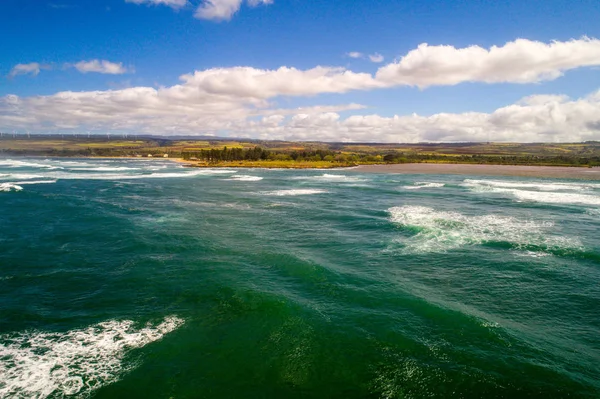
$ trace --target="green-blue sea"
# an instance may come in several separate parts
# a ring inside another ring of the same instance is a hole
[[[600,390],[600,182],[516,177],[364,173],[359,169],[325,170],[191,169],[166,160],[0,158],[0,398],[548,398],[599,398]]]

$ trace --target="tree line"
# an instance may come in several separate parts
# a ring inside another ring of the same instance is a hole
[[[221,149],[203,149],[196,151],[182,151],[181,155],[184,160],[199,160],[214,163],[226,161],[254,161],[267,160],[290,161],[336,161],[336,156],[341,155],[341,153],[322,149],[297,151],[282,151],[270,150],[259,147],[247,148],[229,148],[225,146]]]
[[[535,165],[558,166],[589,166],[591,167],[600,166],[600,156],[548,155],[496,155],[484,154],[460,155],[456,156],[437,154],[405,153],[398,152],[394,153],[389,153],[383,156],[383,162],[392,164],[399,163],[414,163],[433,162],[471,164],[489,164],[512,165]]]

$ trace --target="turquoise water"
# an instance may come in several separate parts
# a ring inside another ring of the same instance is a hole
[[[306,398],[310,397],[373,398],[590,398],[600,396],[600,182],[470,176],[363,174],[356,170],[216,170],[183,168],[166,160],[0,159],[0,397],[192,398]]]

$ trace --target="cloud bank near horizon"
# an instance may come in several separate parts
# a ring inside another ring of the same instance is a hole
[[[355,103],[332,106],[316,105],[299,109],[283,109],[277,106],[277,100],[283,97],[316,97],[322,94],[336,94],[407,86],[425,88],[432,86],[450,86],[468,82],[525,84],[557,79],[571,69],[600,65],[600,40],[585,37],[568,41],[545,43],[521,39],[487,49],[477,46],[464,47],[420,45],[395,61],[379,68],[375,74],[351,71],[345,68],[319,66],[305,70],[287,67],[270,70],[247,67],[213,68],[182,75],[179,84],[168,87],[135,87],[118,90],[77,92],[65,91],[48,96],[20,97],[11,94],[0,99],[0,126],[10,129],[25,129],[35,131],[80,130],[174,134],[210,134],[275,139],[302,140],[403,142],[432,141],[577,141],[600,139],[600,91],[579,99],[569,99],[563,96],[532,96],[488,113],[440,113],[428,116],[410,115],[404,116],[352,115],[343,119],[339,113],[366,107]],[[80,66],[95,72],[121,73],[122,64],[105,65],[93,63]],[[36,69],[31,67],[31,72],[22,72],[36,74]]]

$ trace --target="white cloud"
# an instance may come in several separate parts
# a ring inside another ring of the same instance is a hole
[[[37,76],[40,72],[41,69],[49,69],[49,67],[40,64],[35,62],[31,63],[25,64],[18,64],[14,66],[11,70],[8,75],[9,78],[13,78],[16,76],[29,74],[33,76]]]
[[[303,114],[297,115],[275,126],[271,125],[266,128],[262,126],[250,130],[253,135],[264,139],[346,141],[353,142],[412,142],[435,141],[455,142],[460,141],[546,142],[570,142],[600,139],[600,91],[594,94],[577,100],[570,100],[563,96],[531,96],[526,101],[500,108],[490,113],[469,112],[456,114],[450,113],[441,113],[428,116],[413,115],[386,117],[375,115],[354,115],[342,120],[337,113],[329,112],[311,115]]]
[[[124,67],[122,63],[115,63],[105,60],[99,60],[96,59],[88,61],[81,61],[73,65],[72,66],[82,73],[87,73],[91,72],[105,74],[123,74],[129,72],[127,68]]]
[[[386,117],[378,115],[352,115],[343,119],[338,112],[362,109],[363,105],[316,106],[293,109],[279,109],[263,98],[251,96],[239,96],[234,93],[208,92],[194,82],[184,80],[184,84],[163,88],[138,87],[119,90],[84,92],[62,92],[54,95],[23,98],[8,95],[0,100],[0,125],[11,129],[46,130],[63,129],[171,134],[204,134],[244,136],[266,139],[372,142],[471,141],[567,142],[591,140],[600,140],[600,91],[583,98],[572,100],[564,96],[530,96],[514,104],[499,108],[492,112],[440,113],[428,116],[410,115]]]
[[[156,5],[163,5],[168,6],[175,9],[182,8],[188,4],[188,0],[125,0],[126,2],[141,5],[139,4]]]
[[[117,90],[82,92],[67,91],[48,96],[23,97],[7,96],[0,99],[0,127],[12,129],[27,129],[32,131],[64,129],[158,133],[249,135],[256,138],[394,142],[439,141],[572,141],[600,139],[600,91],[584,98],[573,100],[561,95],[531,96],[489,113],[440,113],[429,116],[412,115],[387,117],[378,115],[355,115],[343,118],[339,113],[365,108],[358,104],[324,105],[317,104],[295,109],[281,109],[281,97],[315,96],[328,93],[336,94],[406,85],[456,84],[462,81],[500,82],[509,81],[524,83],[523,75],[536,82],[540,76],[556,77],[568,69],[599,63],[594,57],[598,40],[581,39],[547,44],[520,40],[489,50],[427,47],[426,56],[417,57],[420,61],[412,64],[414,50],[398,62],[382,67],[375,76],[342,68],[320,66],[306,70],[286,67],[270,70],[248,67],[216,68],[193,72],[180,77],[182,83],[168,87],[134,87]],[[112,69],[96,60],[78,65],[87,70],[120,71],[124,68],[119,63]],[[538,49],[537,53],[531,54],[523,49]],[[398,70],[411,72],[400,76]],[[438,50],[448,56],[440,58]],[[418,71],[415,65],[420,65],[424,68]],[[34,66],[29,73],[37,73]],[[468,62],[462,59],[468,53]]]
[[[244,0],[204,0],[200,6],[197,9],[194,16],[199,19],[203,19],[219,21],[223,21],[230,20],[235,13],[239,10]],[[254,7],[263,4],[267,5],[273,3],[273,0],[246,0],[246,2],[249,6]]]
[[[384,56],[378,53],[373,53],[375,54],[369,55],[369,57],[370,61],[374,63],[380,63],[384,61]]]
[[[358,52],[348,52],[346,55],[351,58],[360,59],[358,58],[362,58],[365,56],[362,53]]]
[[[280,96],[309,96],[324,93],[343,93],[353,90],[364,90],[384,86],[374,80],[369,73],[356,73],[343,68],[321,67],[320,66],[307,70],[300,70],[295,68],[283,67],[276,70],[264,70],[247,67],[219,68],[205,70],[182,76],[181,79],[189,86],[208,94],[234,96],[245,98],[265,99]]]
[[[157,89],[149,87],[136,87],[117,90],[82,92],[61,92],[51,96],[40,96],[21,98],[14,96],[4,97],[0,109],[0,126],[10,125],[19,128],[26,125],[33,130],[43,128],[77,128],[113,130],[135,130],[150,133],[160,131],[166,132],[209,133],[226,129],[234,131],[246,125],[249,117],[302,112],[312,114],[360,109],[360,105],[325,106],[307,107],[294,111],[276,108],[268,101],[279,96],[307,96],[325,92],[342,93],[357,87],[367,87],[375,84],[370,74],[357,74],[338,68],[317,67],[306,71],[289,68],[282,68],[272,71],[247,68],[212,69],[181,76],[182,84]]]
[[[532,83],[555,79],[562,75],[564,71],[585,66],[600,66],[600,40],[585,38],[563,42],[556,41],[549,43],[520,39],[507,43],[502,47],[492,46],[489,50],[476,46],[457,48],[450,46],[430,46],[425,43],[410,51],[397,62],[389,64],[379,69],[376,76],[377,79],[390,85],[406,85],[424,87],[435,85],[453,85],[465,82],[474,82],[497,83],[503,82],[518,83]]]

